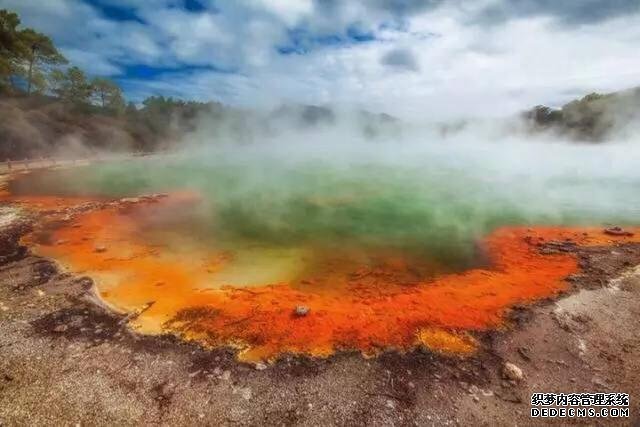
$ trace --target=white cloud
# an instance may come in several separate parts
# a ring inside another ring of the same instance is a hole
[[[249,5],[254,5],[259,9],[265,10],[275,15],[288,25],[292,26],[299,22],[302,18],[307,17],[312,14],[314,7],[313,0],[249,0]]]
[[[72,64],[82,64],[82,69],[86,72],[92,75],[116,75],[120,73],[121,69],[108,60],[101,54],[84,50],[71,48],[63,49],[63,53],[70,62]]]

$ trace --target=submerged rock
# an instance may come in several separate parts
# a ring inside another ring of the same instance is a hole
[[[613,228],[608,228],[604,230],[605,234],[613,236],[630,237],[634,235],[633,233],[625,230],[620,227],[611,227]]]
[[[300,305],[295,308],[295,312],[294,310],[296,316],[302,317],[306,316],[309,312],[310,311],[309,307]]]
[[[140,198],[134,197],[130,197],[132,198],[123,198],[118,201],[122,204],[136,204],[140,202]]]

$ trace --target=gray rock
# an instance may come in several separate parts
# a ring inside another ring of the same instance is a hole
[[[294,310],[296,316],[302,317],[307,316],[310,310],[309,307],[300,305],[298,306],[296,306],[295,311]]]
[[[611,227],[613,228],[608,228],[604,230],[604,233],[608,235],[620,237],[630,237],[634,235],[633,233],[625,230],[620,227]]]
[[[124,198],[120,199],[120,203],[123,204],[135,204],[140,203],[140,198],[136,197],[132,197],[130,198]]]
[[[58,325],[52,330],[57,333],[62,333],[68,330],[68,326],[63,324],[62,325]]]
[[[524,376],[523,372],[519,367],[514,364],[510,362],[505,362],[502,369],[502,373],[503,377],[510,380],[519,382],[523,380]]]

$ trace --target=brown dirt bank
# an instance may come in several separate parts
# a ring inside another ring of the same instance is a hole
[[[640,393],[640,338],[636,326],[640,318],[640,271],[633,268],[640,263],[640,244],[629,244],[610,247],[541,247],[547,251],[576,251],[583,271],[571,277],[572,291],[558,300],[512,310],[513,328],[483,335],[484,350],[471,358],[448,358],[420,350],[405,355],[390,352],[372,360],[356,354],[342,354],[323,360],[285,356],[272,366],[254,366],[236,362],[230,350],[211,351],[167,337],[142,337],[127,330],[124,319],[102,308],[94,299],[91,279],[62,273],[49,260],[34,256],[18,245],[18,238],[29,229],[29,222],[15,218],[0,225],[0,425],[130,425],[137,424],[190,425],[493,425],[536,424],[529,416],[529,399],[532,392],[625,392],[631,394],[632,416],[627,420],[609,420],[614,425],[638,423],[638,397]],[[502,379],[501,368],[506,361],[517,364],[524,373],[524,381],[513,382]]]

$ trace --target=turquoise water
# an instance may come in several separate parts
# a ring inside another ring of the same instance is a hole
[[[102,164],[30,175],[12,184],[12,191],[24,194],[93,195],[116,197],[189,189],[200,193],[204,200],[196,209],[172,225],[203,240],[209,238],[220,244],[240,242],[269,247],[321,246],[329,250],[346,246],[378,250],[391,249],[417,257],[427,257],[457,269],[477,262],[477,241],[496,227],[511,225],[637,224],[640,217],[640,172],[636,171],[637,154],[624,147],[599,147],[552,145],[463,144],[445,147],[431,144],[426,146],[402,146],[376,145],[325,149],[296,146],[273,148],[240,147],[201,150],[177,157]]]

